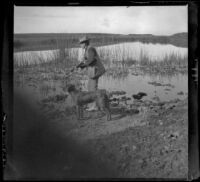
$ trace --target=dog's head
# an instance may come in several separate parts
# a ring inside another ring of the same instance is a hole
[[[75,85],[71,84],[67,86],[69,87],[67,89],[69,93],[76,91]]]

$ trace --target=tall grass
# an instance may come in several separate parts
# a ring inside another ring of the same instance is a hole
[[[56,69],[66,69],[77,63],[80,57],[80,48],[71,48],[75,41],[76,41],[76,37],[72,37],[67,39],[65,38],[64,34],[57,34],[56,39],[53,39],[54,46],[54,50],[41,53],[34,53],[34,52],[29,55],[23,54],[18,58],[14,56],[14,67],[29,67],[32,65],[36,66],[39,65],[48,68],[52,66]],[[188,55],[182,56],[174,52],[169,53],[171,54],[166,54],[159,60],[153,60],[143,48],[141,48],[139,53],[139,57],[135,56],[131,49],[127,48],[124,44],[118,44],[110,46],[103,46],[97,47],[97,51],[101,59],[108,67],[112,67],[114,62],[115,64],[120,63],[125,63],[130,65],[138,63],[142,66],[156,67],[177,67],[181,68],[186,67],[188,63],[187,56]],[[112,40],[104,38],[99,41],[102,45],[108,44],[108,42]]]
[[[164,68],[162,67],[169,68],[186,68],[188,65],[188,59],[187,55],[182,56],[173,52],[169,54],[165,54],[162,59],[158,60],[153,60],[149,57],[148,56],[145,52],[141,51],[140,55],[140,59],[138,63],[143,66],[152,67],[157,67]]]

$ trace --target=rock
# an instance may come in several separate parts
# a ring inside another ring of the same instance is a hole
[[[121,95],[125,95],[127,93],[125,91],[121,91],[120,93]]]
[[[120,148],[120,150],[122,150],[126,152],[128,152],[129,146],[128,144],[122,144]]]
[[[142,161],[141,167],[142,169],[146,167],[147,166],[147,162],[144,158]]]
[[[144,160],[140,159],[139,158],[138,163],[142,164],[140,163],[143,163],[143,161]]]
[[[178,138],[180,134],[179,133],[178,131],[172,133],[167,137],[173,140]]]
[[[127,97],[126,100],[131,100],[131,98],[129,97]]]
[[[119,98],[114,98],[110,99],[111,103],[112,101],[115,102],[119,102]]]
[[[150,109],[154,109],[154,106],[150,106]]]
[[[134,151],[135,151],[137,147],[134,145],[132,147],[133,152]]]
[[[162,86],[162,84],[157,82],[149,82],[147,83],[155,86]]]
[[[174,99],[173,102],[177,103],[181,101],[178,97],[177,99]]]
[[[136,73],[132,73],[132,75],[136,76],[140,75]]]
[[[143,92],[138,92],[140,93],[134,94],[132,96],[133,98],[137,100],[143,99],[141,98],[148,95],[147,94]]]
[[[172,88],[176,87],[174,85],[170,84],[163,84],[163,86],[167,86]],[[167,89],[166,88],[166,90],[167,90]]]
[[[163,150],[161,151],[164,153],[168,153],[170,149],[170,146],[164,146]]]
[[[137,100],[140,100],[142,97],[143,96],[137,95],[132,95],[133,98]]]
[[[122,168],[124,170],[126,167],[127,165],[124,161],[121,166],[121,170]]]
[[[181,91],[176,94],[178,95],[183,95],[185,94]]]
[[[112,108],[113,107],[116,107],[120,104],[118,103],[111,103]]]
[[[139,110],[137,109],[126,109],[125,112],[129,114],[138,114],[139,112]]]
[[[159,106],[161,107],[165,105],[165,102],[159,102],[158,105]]]
[[[143,96],[147,96],[147,94],[143,92],[139,92],[137,95]]]
[[[160,119],[158,122],[159,122],[159,125],[163,125],[163,123]]]
[[[175,104],[171,105],[166,109],[172,109],[177,106],[173,105]]]
[[[146,106],[150,106],[151,108],[152,101],[148,100],[144,101],[144,103]]]
[[[124,91],[113,91],[109,94],[112,95],[125,95],[127,93]]]
[[[126,101],[126,96],[124,96],[119,99],[122,101]]]
[[[160,101],[160,98],[157,96],[153,97],[152,100],[154,100],[158,102]]]

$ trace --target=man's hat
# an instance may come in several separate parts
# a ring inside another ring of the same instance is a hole
[[[83,36],[85,37],[82,37],[79,41],[80,44],[86,42],[90,40],[87,36]]]

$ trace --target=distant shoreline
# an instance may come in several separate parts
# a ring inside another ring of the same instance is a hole
[[[25,51],[48,50],[59,49],[72,48],[79,47],[78,41],[81,36],[86,35],[91,38],[91,42],[94,46],[98,46],[109,45],[125,42],[135,42],[137,41],[145,43],[154,43],[167,44],[171,44],[178,47],[183,47],[187,48],[188,46],[188,33],[179,33],[168,36],[160,36],[149,34],[131,34],[127,35],[119,34],[114,34],[92,33],[85,34],[81,33],[40,33],[38,34],[14,34],[14,52]]]

